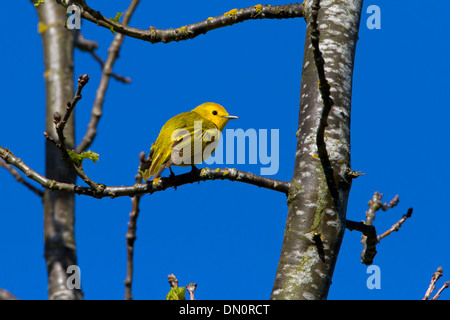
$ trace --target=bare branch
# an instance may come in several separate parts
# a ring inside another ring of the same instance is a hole
[[[42,198],[44,193],[43,191],[37,188],[25,180],[23,178],[15,169],[6,163],[5,164],[4,160],[0,160],[0,167],[2,167],[9,171],[16,180],[20,183],[21,183],[37,195]]]
[[[127,26],[125,23],[119,23],[105,17],[100,12],[89,7],[84,0],[75,0],[72,2],[81,8],[81,14],[83,18],[92,22],[100,26],[124,35],[153,43],[161,42],[166,43],[173,41],[180,41],[194,38],[209,31],[248,20],[265,19],[282,19],[303,17],[303,4],[299,3],[273,6],[267,5],[257,5],[241,9],[233,9],[221,15],[215,17],[211,17],[206,20],[184,26],[174,29],[159,29],[152,27],[147,30],[139,29]],[[68,4],[61,3],[67,8]]]
[[[77,103],[82,97],[81,93],[84,87],[88,82],[89,81],[89,77],[86,73],[85,75],[80,75],[78,79],[77,88],[76,92],[72,100],[67,102],[66,111],[62,119],[56,123],[56,129],[62,133],[67,122],[71,115],[71,114]]]
[[[168,281],[171,287],[173,288],[177,288],[178,286],[178,280],[175,276],[174,274],[170,274],[169,276],[168,274]]]
[[[450,281],[446,281],[442,287],[441,287],[433,298],[430,299],[433,300],[437,300],[440,296],[441,292],[450,286]]]
[[[127,256],[127,275],[125,281],[125,300],[132,300],[132,287],[134,264],[133,265],[134,249],[134,243],[136,239],[137,220],[139,213],[139,207],[140,199],[142,195],[137,195],[132,198],[132,209],[129,215],[130,219],[128,223],[128,230],[126,234]],[[142,175],[136,175],[135,178],[136,184],[142,184]],[[145,152],[142,152],[140,156],[140,160],[145,158]]]
[[[399,200],[398,194],[391,200],[389,204],[383,204],[381,201],[383,195],[376,191],[373,196],[371,200],[368,201],[369,208],[366,212],[366,219],[365,224],[368,225],[373,226],[373,222],[375,219],[375,212],[381,209],[384,211],[397,205]],[[376,250],[376,246],[378,242],[378,238],[376,236],[376,232],[375,232],[369,236],[363,235],[361,237],[361,244],[363,244],[363,250],[361,254],[361,262],[367,265],[373,264],[373,260],[377,252]]]
[[[395,207],[399,202],[399,196],[397,195],[388,203],[383,203],[381,202],[383,195],[376,191],[371,200],[368,201],[369,208],[366,212],[366,222],[356,222],[348,220],[346,222],[346,228],[351,231],[356,230],[362,232],[361,240],[361,244],[363,244],[363,249],[361,255],[361,262],[367,265],[371,265],[377,252],[376,249],[376,245],[384,238],[393,232],[398,231],[402,224],[409,218],[410,218],[413,212],[413,208],[409,208],[406,214],[403,215],[401,219],[388,230],[382,234],[378,236],[375,228],[372,223],[375,219],[375,213],[380,210],[386,211],[391,208]]]
[[[108,197],[113,198],[123,196],[133,196],[146,193],[152,193],[164,190],[171,187],[175,187],[196,182],[211,180],[222,180],[237,181],[281,192],[287,194],[290,186],[290,182],[272,179],[256,175],[249,172],[245,172],[232,168],[226,168],[216,169],[204,168],[198,171],[193,171],[180,175],[167,178],[161,178],[146,184],[139,184],[132,186],[108,187],[109,186],[99,185],[98,189],[79,186],[77,185],[50,180],[34,171],[19,158],[15,157],[13,153],[7,149],[0,146],[0,157],[7,163],[12,165],[24,173],[29,178],[39,183],[44,188],[100,198]]]
[[[104,68],[105,64],[103,60],[95,51],[98,47],[98,43],[96,41],[88,40],[83,37],[81,32],[78,31],[77,36],[75,39],[75,47],[82,51],[87,52],[100,64],[102,71]],[[131,79],[122,75],[119,75],[113,72],[111,72],[111,77],[112,77],[118,81],[125,83],[131,83]]]
[[[380,240],[382,239],[390,234],[395,231],[399,231],[400,228],[405,221],[409,218],[410,218],[413,212],[413,208],[409,208],[406,214],[404,214],[400,220],[396,223],[388,230],[382,234],[377,237],[378,242],[382,241]]]
[[[0,288],[0,300],[19,300],[19,299],[7,290]]]
[[[98,47],[98,42],[91,40],[85,39],[82,34],[80,30],[76,29],[75,28],[76,35],[74,41],[74,46],[80,50],[86,52],[94,52]]]
[[[383,197],[383,194],[380,194],[377,190],[373,195],[372,199],[368,201],[369,208],[366,212],[366,223],[372,225],[374,220],[375,220],[375,213],[379,210],[387,211],[389,209],[394,207],[398,204],[399,200],[399,196],[397,195],[388,203],[390,204],[384,203],[384,205],[381,201]]]
[[[423,299],[421,300],[428,300],[431,294],[434,290],[435,289],[435,285],[439,278],[443,276],[443,269],[441,266],[437,268],[436,272],[433,273],[430,284],[427,290]]]
[[[91,113],[91,117],[88,126],[87,130],[81,142],[75,150],[78,153],[85,151],[93,142],[97,134],[97,129],[103,110],[104,101],[110,78],[112,76],[117,78],[112,71],[113,66],[119,55],[119,52],[123,43],[124,35],[118,32],[114,37],[114,38],[108,50],[108,54],[105,64],[92,50],[91,54],[101,63],[103,72],[101,78],[100,83],[97,90],[95,99]],[[124,14],[123,25],[127,26],[140,0],[133,0]],[[121,77],[126,83],[129,79]]]
[[[75,107],[78,101],[82,98],[81,94],[82,90],[89,80],[89,76],[86,74],[79,76],[77,88],[76,92],[72,101],[68,101],[66,105],[66,111],[63,117],[57,112],[55,112],[53,117],[56,131],[58,136],[59,142],[57,142],[45,131],[44,134],[45,138],[56,145],[56,147],[60,150],[62,158],[73,171],[85,182],[92,188],[97,191],[101,190],[103,186],[97,184],[85,174],[80,165],[76,164],[69,155],[65,142],[64,131],[65,125],[69,119],[73,110]]]
[[[190,296],[190,300],[196,300],[194,296],[194,293],[197,287],[197,283],[190,283],[186,286],[186,290],[189,292]]]
[[[89,76],[87,74],[79,76],[77,88],[76,92],[72,101],[67,101],[66,106],[66,111],[63,117],[56,111],[53,116],[53,121],[55,125],[56,132],[58,136],[59,142],[56,142],[48,133],[44,132],[44,136],[51,142],[55,144],[61,151],[62,159],[65,160],[70,159],[65,142],[64,131],[65,126],[71,115],[71,114],[77,103],[82,97],[81,94],[82,90],[89,80]]]

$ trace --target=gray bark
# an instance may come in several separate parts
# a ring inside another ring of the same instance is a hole
[[[51,0],[37,7],[38,18],[41,24],[41,33],[43,45],[45,70],[44,76],[46,87],[46,131],[52,137],[57,138],[52,117],[56,111],[64,115],[66,102],[72,99],[74,94],[73,67],[73,54],[74,32],[65,28],[66,14],[65,9],[55,1]],[[67,280],[70,275],[66,273],[68,266],[77,264],[74,235],[74,216],[75,206],[74,194],[46,189],[44,196],[44,225],[45,257],[47,266],[49,286],[48,285],[49,299],[82,299],[82,290],[72,290],[67,287]],[[46,177],[58,181],[75,184],[76,176],[61,159],[61,153],[53,144],[46,140]],[[71,149],[74,147],[74,117],[71,117],[65,127],[66,146]]]
[[[320,47],[325,63],[325,75],[331,87],[331,97],[334,103],[328,118],[325,134],[325,141],[337,191],[336,200],[332,197],[318,152],[316,141],[318,127],[323,106],[322,99],[318,86],[318,75],[310,39],[311,25],[307,25],[301,85],[299,122],[297,136],[297,148],[293,178],[288,196],[288,214],[280,259],[272,292],[271,299],[326,299],[329,289],[345,228],[347,203],[352,180],[346,175],[350,167],[350,118],[353,66],[363,0],[321,0],[318,21],[320,33]],[[311,8],[312,0],[306,0],[304,16],[307,22],[311,22]]]

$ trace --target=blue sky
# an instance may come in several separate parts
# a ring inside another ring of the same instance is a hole
[[[347,231],[341,248],[328,299],[422,299],[432,274],[438,266],[444,267],[444,277],[437,286],[450,279],[448,184],[447,162],[450,155],[447,128],[450,114],[445,77],[450,71],[447,57],[450,47],[447,37],[449,2],[440,0],[431,20],[423,20],[414,9],[424,4],[416,0],[407,2],[371,0],[364,3],[353,81],[352,116],[352,168],[368,174],[353,181],[346,218],[357,221],[364,220],[368,202],[375,190],[383,193],[385,202],[398,194],[401,202],[395,209],[377,213],[375,224],[379,232],[385,231],[413,206],[414,214],[401,229],[380,242],[374,263],[381,270],[381,289],[367,289],[367,266],[360,264],[360,233]],[[133,185],[140,151],[147,151],[167,119],[207,101],[217,102],[241,119],[229,122],[227,129],[279,129],[280,143],[279,154],[280,168],[274,179],[290,180],[293,172],[305,27],[304,19],[249,21],[213,31],[189,41],[165,44],[153,44],[126,38],[114,71],[132,78],[132,84],[126,85],[112,81],[107,93],[98,136],[91,149],[101,155],[98,163],[84,163],[85,171],[94,181],[108,185]],[[286,198],[283,194],[236,182],[208,181],[142,197],[135,250],[135,269],[133,291],[135,299],[164,299],[169,289],[166,275],[174,273],[182,286],[197,281],[196,298],[201,299],[269,299],[279,258],[287,212]],[[45,87],[42,49],[34,7],[27,1],[14,1],[6,4],[2,23],[13,27],[4,32],[0,55],[3,65],[0,142],[38,172],[44,174]],[[43,213],[40,199],[15,181],[5,170],[0,170],[1,223],[0,228],[0,285],[22,299],[47,299],[47,284],[43,238]],[[76,197],[76,240],[83,292],[86,299],[123,299],[126,264],[125,236],[131,204],[130,198],[99,199]],[[130,23],[137,28],[173,28],[222,14],[228,10],[258,4],[250,1],[229,1],[225,4],[209,1],[174,1],[170,3],[142,1]],[[88,72],[91,78],[76,109],[76,134],[78,143],[85,132],[100,74],[98,64],[86,53],[75,51],[75,77]],[[99,41],[98,53],[104,58],[113,36],[110,31],[85,21],[82,26],[84,37]],[[129,2],[97,0],[92,6],[110,18],[127,8]],[[378,5],[381,9],[381,30],[369,30],[366,25],[368,5]],[[262,164],[234,164],[237,169],[259,173]],[[177,175],[190,169],[174,168]],[[449,292],[444,292],[440,299],[449,299]]]

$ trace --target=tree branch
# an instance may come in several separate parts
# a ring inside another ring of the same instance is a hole
[[[67,101],[66,105],[66,109],[63,117],[58,113],[60,112],[55,112],[53,116],[53,121],[55,125],[56,132],[58,136],[59,141],[58,143],[45,132],[44,135],[48,140],[56,145],[60,150],[62,155],[62,159],[65,160],[70,159],[65,142],[64,131],[65,126],[71,115],[71,114],[77,103],[82,97],[81,93],[83,88],[89,82],[89,77],[86,73],[85,75],[80,75],[78,79],[77,89],[72,101]]]
[[[79,31],[77,30],[78,31],[77,35],[75,39],[75,47],[84,52],[88,52],[100,65],[102,70],[104,69],[105,63],[102,58],[98,55],[97,55],[95,51],[98,47],[98,43],[94,41],[85,39]],[[122,75],[119,75],[113,72],[111,72],[111,77],[112,77],[118,81],[125,83],[131,83],[131,79]]]
[[[74,40],[74,46],[80,50],[86,52],[94,52],[97,48],[98,50],[98,42],[91,40],[85,39],[80,30],[76,29],[74,30],[76,34]]]
[[[382,203],[382,199],[383,195],[376,191],[371,200],[368,201],[369,208],[366,212],[366,222],[357,222],[346,220],[346,228],[351,231],[356,230],[364,234],[361,237],[361,244],[363,244],[363,249],[361,255],[361,263],[368,265],[372,264],[374,258],[377,253],[376,246],[381,240],[393,232],[398,230],[405,221],[412,216],[413,208],[409,208],[406,214],[403,215],[401,219],[388,230],[382,234],[378,236],[373,223],[375,219],[375,213],[379,210],[387,211],[388,209],[393,208],[399,203],[399,196],[397,195],[388,203]]]
[[[55,129],[58,136],[59,142],[56,142],[47,132],[43,132],[46,139],[55,144],[56,147],[60,150],[62,158],[73,171],[85,182],[92,188],[97,191],[101,189],[102,187],[89,178],[83,170],[81,166],[73,161],[70,156],[67,148],[65,144],[65,140],[64,131],[65,125],[69,119],[78,101],[82,98],[81,94],[82,90],[89,80],[89,76],[87,74],[83,75],[80,75],[78,81],[77,89],[72,101],[67,101],[66,106],[66,111],[63,117],[57,112],[54,113],[53,120],[55,124]]]
[[[435,296],[432,297],[431,300],[437,300],[440,296],[441,292],[450,286],[450,281],[446,281],[443,286],[439,289]]]
[[[0,167],[2,167],[9,171],[16,180],[20,183],[21,183],[37,195],[42,198],[44,194],[44,192],[26,181],[23,178],[14,168],[4,162],[4,160],[0,160]]]
[[[190,300],[196,300],[194,296],[194,293],[197,287],[197,283],[190,283],[186,286],[186,290],[189,292],[190,298]]]
[[[113,66],[119,55],[120,50],[124,40],[124,35],[118,32],[114,37],[114,38],[108,50],[108,55],[105,63],[97,56],[92,52],[93,56],[98,58],[97,60],[101,62],[102,66],[102,74],[91,113],[91,117],[88,126],[87,130],[82,140],[76,149],[75,149],[78,154],[88,149],[93,142],[97,134],[97,129],[103,110],[103,106],[106,93],[109,83],[110,77],[114,75],[112,71]],[[127,26],[140,0],[133,0],[124,14],[123,25]]]
[[[0,288],[0,300],[19,300],[16,296],[9,292],[8,290]]]
[[[134,243],[136,239],[137,220],[139,213],[139,207],[140,199],[142,195],[137,195],[132,198],[132,209],[129,215],[130,219],[128,223],[128,230],[126,234],[127,258],[127,273],[125,281],[125,300],[132,300],[132,287],[134,264],[133,260],[134,254]],[[141,184],[143,179],[141,175],[137,174],[135,177],[136,184]],[[145,152],[141,152],[139,158],[142,166],[142,162],[145,157]]]
[[[63,191],[92,196],[97,198],[123,196],[133,196],[145,193],[151,193],[163,190],[167,188],[200,181],[221,179],[224,180],[239,181],[282,192],[287,193],[289,189],[290,183],[256,175],[229,168],[212,170],[208,168],[178,176],[172,176],[167,179],[161,179],[153,180],[152,184],[127,187],[107,187],[102,184],[97,184],[86,175],[79,164],[74,162],[69,155],[65,143],[64,130],[65,124],[69,119],[72,112],[77,102],[82,98],[81,93],[83,88],[89,80],[89,76],[86,74],[79,77],[77,89],[76,93],[72,101],[68,101],[65,113],[63,117],[57,112],[54,113],[54,121],[57,134],[59,138],[59,142],[45,132],[44,134],[47,140],[55,144],[57,148],[61,151],[62,157],[71,169],[88,184],[92,188],[87,188],[70,184],[52,181],[38,174],[7,150],[0,147],[0,156],[6,162],[15,166],[29,177],[39,183],[44,187],[53,190]],[[141,167],[146,158],[141,156]],[[134,0],[132,4],[139,1]]]
[[[169,283],[171,288],[178,288],[178,280],[175,276],[174,274],[170,274],[169,276],[168,274],[168,281]]]
[[[389,235],[393,232],[395,231],[399,231],[400,228],[405,221],[409,218],[410,218],[413,212],[413,208],[409,208],[406,214],[404,214],[400,220],[396,223],[388,230],[386,231],[382,234],[377,237],[377,241],[380,242],[381,240],[382,239]]]
[[[100,198],[109,197],[113,198],[123,196],[133,196],[141,194],[159,192],[171,187],[175,187],[196,182],[212,180],[222,180],[237,181],[280,192],[285,193],[289,192],[290,182],[272,179],[256,175],[249,172],[245,172],[232,168],[211,169],[207,168],[167,178],[162,178],[158,179],[152,183],[129,186],[112,187],[101,185],[102,187],[97,190],[91,187],[85,187],[53,180],[47,178],[39,174],[28,166],[19,158],[18,158],[9,150],[0,146],[0,157],[7,163],[12,165],[24,173],[29,178],[37,182],[43,187],[51,190],[55,190]]]
[[[443,276],[443,269],[440,265],[440,267],[438,267],[435,273],[433,273],[432,279],[423,299],[421,300],[428,300],[431,294],[435,289],[435,285],[438,280]],[[449,287],[450,283],[448,280],[447,282],[445,282],[443,286],[440,288],[435,296],[430,299],[434,300],[438,299],[443,290]]]
[[[109,29],[127,36],[153,43],[161,42],[166,43],[174,41],[180,41],[194,38],[209,31],[231,25],[248,20],[265,19],[281,19],[303,17],[303,4],[299,3],[284,5],[273,6],[267,5],[257,5],[241,9],[234,9],[215,17],[211,17],[206,20],[184,26],[174,29],[159,29],[152,27],[147,30],[139,29],[127,26],[125,23],[119,23],[105,17],[99,12],[89,7],[84,0],[75,0],[72,2],[81,8],[81,16],[85,19],[105,28]],[[68,8],[68,4],[62,3],[64,7]]]

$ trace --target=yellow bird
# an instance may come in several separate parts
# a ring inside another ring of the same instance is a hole
[[[182,166],[193,166],[202,162],[208,158],[213,152],[218,143],[220,133],[224,128],[230,119],[236,119],[239,117],[230,115],[227,112],[221,105],[211,102],[207,102],[202,104],[190,111],[179,114],[170,119],[165,123],[160,132],[155,143],[151,147],[146,168],[141,168],[143,171],[143,178],[146,182],[152,176],[159,178],[163,170],[173,165]]]

